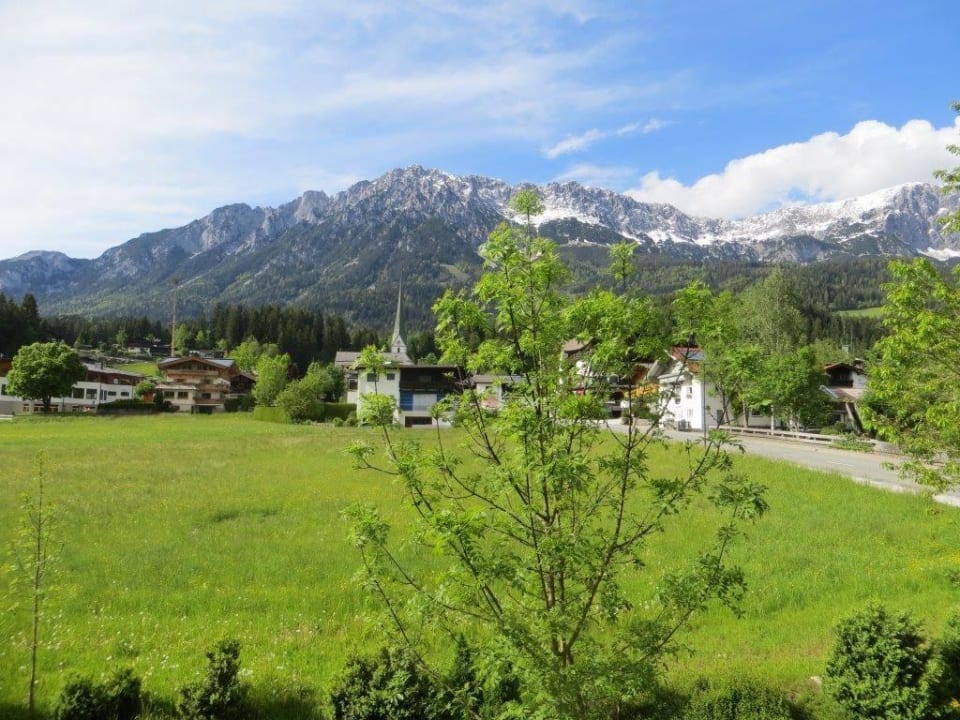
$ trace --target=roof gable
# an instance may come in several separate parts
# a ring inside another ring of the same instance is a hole
[[[158,363],[158,368],[165,370],[175,369],[191,363],[196,363],[205,365],[214,370],[233,370],[236,366],[236,362],[232,359],[220,359],[206,358],[198,356],[189,356],[180,358],[168,358]]]

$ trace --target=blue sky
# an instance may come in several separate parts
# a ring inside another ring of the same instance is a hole
[[[536,183],[570,179],[629,193],[637,199],[671,203],[692,214],[737,217],[794,202],[840,199],[908,181],[929,180],[933,169],[959,163],[944,147],[960,140],[960,125],[948,103],[960,97],[957,54],[960,2],[933,0],[898,3],[843,1],[754,2],[533,0],[483,3],[454,0],[353,0],[349,3],[301,0],[169,0],[162,3],[125,0],[0,0],[0,258],[42,248],[88,258],[143,232],[182,225],[228,202],[277,205],[311,188],[331,192],[409,164]]]

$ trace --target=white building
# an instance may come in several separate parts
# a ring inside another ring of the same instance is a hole
[[[360,351],[337,351],[334,364],[345,370],[347,385],[347,403],[356,404],[358,416],[362,411],[364,396],[375,393],[393,398],[396,406],[395,421],[404,426],[432,423],[432,407],[446,395],[461,388],[463,379],[461,369],[453,365],[419,365],[413,362],[407,353],[407,348],[400,329],[402,284],[399,293],[393,334],[389,350],[383,353],[384,368],[382,372],[374,372],[358,363]]]
[[[714,385],[704,381],[704,354],[699,348],[675,348],[666,367],[662,371],[657,364],[651,371],[659,385],[659,401],[658,414],[661,424],[674,427],[679,430],[703,431],[719,427],[718,419],[722,418],[722,403]]]
[[[129,400],[133,398],[135,386],[145,377],[141,374],[117,369],[105,366],[101,363],[83,362],[86,372],[84,379],[72,385],[71,395],[52,399],[50,412],[69,413],[92,412],[100,405],[119,400]],[[8,381],[4,370],[4,374],[0,379],[0,414],[15,415],[42,412],[43,406],[41,402],[7,394]]]

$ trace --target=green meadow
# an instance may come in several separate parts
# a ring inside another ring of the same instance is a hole
[[[133,667],[148,692],[173,699],[177,687],[195,678],[205,664],[204,652],[224,637],[240,639],[246,678],[260,695],[279,699],[321,697],[352,649],[373,648],[386,637],[376,604],[352,582],[359,564],[340,511],[356,501],[378,503],[400,537],[411,521],[390,478],[353,470],[344,449],[361,437],[377,441],[373,430],[264,423],[241,414],[204,417],[167,415],[146,417],[21,419],[0,424],[0,547],[5,569],[0,578],[0,708],[25,702],[28,676],[30,614],[28,589],[14,584],[13,552],[22,512],[21,494],[35,491],[38,456],[43,455],[47,499],[55,506],[56,563],[52,567],[44,611],[38,697],[48,710],[71,674],[100,678],[121,667]],[[700,677],[753,676],[793,691],[806,687],[808,677],[822,674],[835,623],[872,600],[912,613],[935,636],[959,597],[954,581],[960,573],[960,512],[924,499],[860,487],[842,478],[738,454],[738,468],[768,486],[769,513],[749,530],[735,551],[751,586],[740,618],[718,607],[699,615],[682,638],[685,647],[667,671],[681,685]],[[654,573],[701,547],[713,524],[698,506],[651,546],[648,569]],[[681,458],[676,448],[653,452],[653,466],[666,473]],[[650,591],[652,575],[647,571],[634,582],[638,598]],[[430,432],[408,431],[428,440]]]
[[[836,314],[843,317],[858,317],[881,318],[883,317],[883,308],[880,306],[875,306],[873,307],[863,308],[843,310],[836,311]]]

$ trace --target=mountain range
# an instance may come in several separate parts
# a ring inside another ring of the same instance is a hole
[[[169,314],[173,286],[184,314],[195,314],[217,303],[300,303],[362,321],[381,317],[395,300],[396,282],[403,272],[406,302],[428,306],[443,288],[465,283],[479,271],[478,247],[500,221],[515,220],[507,204],[519,187],[481,176],[459,176],[413,165],[358,184],[332,196],[312,190],[278,208],[228,205],[182,227],[146,233],[110,249],[96,259],[74,259],[57,252],[34,251],[0,262],[0,291],[13,298],[32,292],[44,314],[141,315],[164,317]],[[639,255],[696,263],[720,260],[809,263],[838,258],[926,255],[941,260],[960,256],[960,235],[943,235],[937,218],[960,209],[960,194],[946,195],[931,184],[907,184],[840,202],[790,206],[737,221],[689,216],[671,205],[640,202],[626,195],[569,182],[541,186],[545,210],[536,220],[540,230],[570,252],[598,249],[625,239],[636,243]],[[605,258],[606,252],[580,253],[580,257]]]

